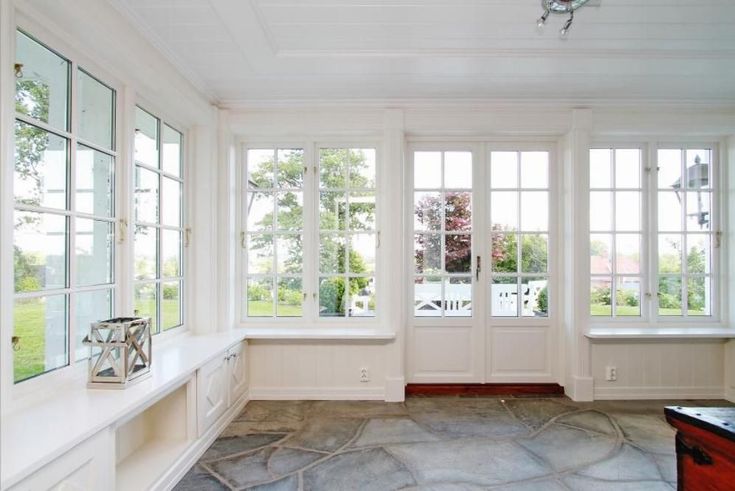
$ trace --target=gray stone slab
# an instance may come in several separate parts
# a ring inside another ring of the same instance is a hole
[[[529,481],[505,485],[491,488],[494,491],[569,491],[566,487],[557,480],[540,480],[536,481]]]
[[[666,483],[662,481],[615,482],[605,481],[576,476],[563,477],[563,483],[573,491],[672,491],[672,488]]]
[[[512,413],[525,424],[529,426],[535,430],[541,427],[555,417],[575,410],[575,407],[568,405],[556,400],[544,399],[507,399],[505,403]]]
[[[479,439],[475,440],[461,440],[389,446],[387,450],[410,469],[420,484],[447,482],[460,482],[478,485],[494,485],[544,476],[550,473],[551,469],[515,443]]]
[[[364,419],[381,417],[400,416],[407,416],[406,406],[402,403],[390,403],[375,401],[315,401],[311,407],[309,413],[311,416],[324,417],[349,418],[357,418]]]
[[[218,438],[203,455],[200,460],[202,462],[208,462],[228,457],[229,456],[246,452],[272,444],[284,438],[285,434],[251,434],[249,435]]]
[[[485,491],[487,488],[483,486],[478,486],[466,483],[433,483],[403,488],[403,491]]]
[[[182,479],[174,488],[175,491],[229,491],[229,488],[223,484],[211,474],[200,466],[196,464]]]
[[[651,458],[655,461],[664,480],[668,482],[676,482],[677,478],[677,462],[675,454],[669,455],[649,454]]]
[[[284,442],[285,446],[302,448],[328,452],[333,452],[349,442],[355,435],[363,421],[359,419],[347,418],[328,418],[321,417],[308,420],[301,429],[290,438]]]
[[[313,403],[309,401],[250,401],[243,411],[235,420],[237,430],[240,434],[257,431],[281,431],[288,432],[297,430],[302,426],[307,412]]]
[[[618,434],[609,417],[601,412],[591,410],[575,413],[563,416],[557,419],[556,422],[582,429],[588,430],[607,435],[615,438]]]
[[[400,443],[406,443],[436,441],[438,438],[422,428],[412,420],[408,418],[379,418],[369,420],[358,438],[351,446],[354,447],[361,447]]]
[[[650,457],[639,450],[629,445],[624,445],[617,454],[610,458],[581,470],[577,474],[598,479],[614,481],[637,481],[658,480],[662,477],[656,464]]]
[[[276,475],[285,475],[303,468],[322,458],[324,458],[326,454],[297,449],[281,447],[271,454],[268,464],[269,470]]]
[[[250,491],[298,491],[299,487],[299,482],[298,475],[292,475],[275,481],[255,486],[247,489]]]
[[[557,471],[564,471],[589,465],[608,456],[617,446],[616,439],[608,436],[590,433],[583,430],[553,424],[535,437],[530,439],[519,440],[519,443],[539,457],[543,459]]]
[[[664,454],[675,454],[675,435],[676,431],[664,420],[658,415],[646,415],[614,414],[613,416],[622,429],[626,439],[648,452]]]
[[[521,436],[529,433],[529,428],[511,415],[500,400],[494,399],[479,399],[439,398],[435,399],[425,398],[424,399],[410,400],[407,404],[411,418],[436,435],[445,438],[478,437],[501,438]]]
[[[216,474],[222,477],[232,486],[237,488],[244,487],[248,487],[268,481],[271,481],[278,477],[269,472],[267,462],[274,448],[267,448],[248,454],[221,460],[208,464]]]
[[[382,449],[375,448],[339,454],[303,472],[303,490],[332,491],[356,490],[365,491],[385,491],[401,489],[415,484],[414,479],[404,465]]]

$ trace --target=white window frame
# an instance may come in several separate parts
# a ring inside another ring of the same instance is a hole
[[[235,287],[235,303],[236,323],[242,327],[286,327],[302,329],[325,328],[378,328],[383,321],[387,287],[382,287],[384,275],[382,269],[385,262],[382,258],[383,251],[379,244],[376,250],[376,299],[377,309],[375,317],[320,317],[318,305],[319,277],[318,265],[319,255],[319,149],[324,148],[365,148],[374,149],[376,153],[376,235],[380,234],[383,225],[381,180],[384,167],[382,143],[372,135],[364,138],[337,139],[321,139],[310,137],[292,139],[238,140],[236,144],[237,209],[236,268],[238,277]],[[247,216],[245,210],[247,170],[247,151],[254,149],[278,149],[303,149],[305,170],[303,187],[304,216],[303,240],[304,244],[302,289],[306,296],[302,306],[302,317],[246,317],[247,277],[248,276],[246,251],[242,238],[247,236]]]

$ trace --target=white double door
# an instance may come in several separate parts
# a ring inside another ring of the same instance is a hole
[[[557,381],[558,274],[556,261],[557,241],[556,201],[559,195],[555,169],[555,147],[551,144],[488,143],[450,144],[417,142],[409,145],[407,154],[406,219],[410,247],[407,252],[408,298],[413,300],[408,308],[408,383],[548,383]]]

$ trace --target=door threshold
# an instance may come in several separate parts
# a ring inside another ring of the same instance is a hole
[[[537,396],[552,397],[564,396],[564,389],[561,385],[554,383],[500,383],[478,384],[441,384],[407,384],[405,390],[406,396],[463,396],[467,397],[478,396],[498,396],[531,397]]]

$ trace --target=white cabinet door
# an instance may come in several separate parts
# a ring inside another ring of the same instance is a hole
[[[197,373],[197,399],[198,431],[200,436],[225,412],[228,406],[229,384],[229,379],[227,353],[223,352],[222,354],[199,369]]]
[[[246,352],[246,344],[244,342],[236,345],[228,350],[229,366],[230,377],[229,378],[229,404],[232,405],[242,396],[247,387],[247,361],[245,356]]]

